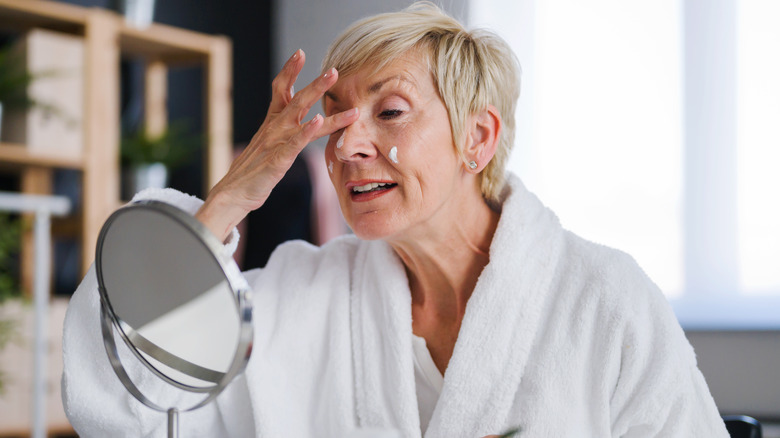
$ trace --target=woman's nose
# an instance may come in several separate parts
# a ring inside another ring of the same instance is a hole
[[[348,162],[369,161],[375,158],[378,153],[375,146],[372,141],[369,130],[359,120],[344,129],[337,141],[334,151],[337,159],[342,162]]]

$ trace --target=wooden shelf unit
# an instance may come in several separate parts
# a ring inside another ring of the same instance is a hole
[[[12,32],[22,32],[34,28],[43,28],[83,36],[85,49],[84,70],[85,87],[83,121],[84,142],[81,156],[67,156],[29,152],[24,145],[0,143],[0,172],[12,171],[21,173],[21,190],[26,193],[47,194],[51,191],[52,173],[55,168],[74,169],[82,171],[82,209],[80,213],[83,275],[92,262],[98,233],[104,221],[120,203],[120,168],[119,159],[120,125],[120,57],[133,57],[144,60],[146,65],[145,122],[149,133],[162,132],[167,124],[167,72],[170,65],[190,64],[201,65],[204,70],[205,124],[204,189],[205,193],[226,173],[230,163],[232,135],[231,82],[232,68],[231,41],[226,37],[209,35],[159,24],[140,29],[128,25],[118,13],[98,8],[88,8],[43,0],[0,0],[0,29]],[[22,251],[22,283],[31,287],[33,269],[30,239],[24,239]]]

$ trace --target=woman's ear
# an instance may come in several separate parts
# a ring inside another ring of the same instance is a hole
[[[484,169],[493,157],[497,149],[502,128],[502,119],[496,108],[492,105],[488,105],[485,109],[470,116],[469,121],[469,129],[466,143],[463,150],[463,155],[466,160],[466,168],[468,172],[479,173]]]

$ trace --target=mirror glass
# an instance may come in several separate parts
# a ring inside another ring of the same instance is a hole
[[[194,218],[170,206],[153,204],[125,207],[114,214],[106,223],[99,239],[96,262],[101,291],[119,334],[137,357],[156,374],[173,385],[193,392],[208,392],[221,384],[225,377],[248,352],[239,352],[243,331],[238,295],[234,290],[216,251],[205,238],[217,239],[198,227]]]

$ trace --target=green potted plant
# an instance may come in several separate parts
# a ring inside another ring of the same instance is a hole
[[[28,96],[27,91],[28,86],[33,82],[35,76],[28,72],[17,54],[12,51],[9,47],[0,48],[0,123],[2,120],[3,109],[10,109],[17,108],[26,109],[32,106],[36,103]]]
[[[191,162],[197,155],[201,149],[199,136],[191,134],[186,123],[182,122],[171,123],[162,133],[150,136],[144,127],[133,134],[123,137],[121,143],[121,159],[123,170],[123,196],[127,199],[142,189],[152,187],[161,188],[167,186],[170,172]]]
[[[55,76],[55,71],[29,72],[20,53],[14,50],[13,46],[0,47],[0,129],[2,125],[4,110],[27,110],[34,107],[41,108],[53,115],[63,118],[69,125],[76,122],[65,114],[55,106],[32,98],[28,92],[29,86],[35,81],[41,78]],[[0,130],[0,139],[3,134]]]

